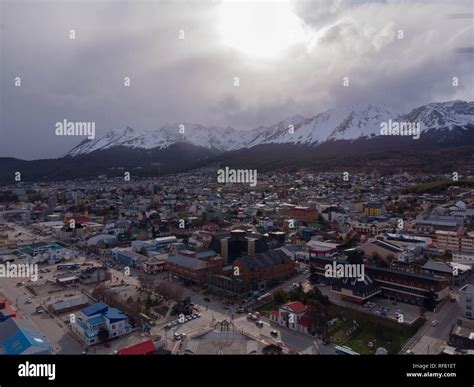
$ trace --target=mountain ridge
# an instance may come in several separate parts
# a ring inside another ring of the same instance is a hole
[[[128,127],[123,130],[114,129],[93,140],[85,140],[64,155],[74,157],[119,146],[129,147],[135,149],[166,149],[179,142],[184,142],[207,149],[216,154],[267,144],[289,144],[315,146],[328,141],[341,140],[354,140],[373,137],[380,134],[380,122],[398,121],[421,122],[421,132],[445,129],[451,130],[455,127],[465,127],[474,123],[474,102],[455,100],[444,102],[434,102],[414,108],[406,113],[398,112],[384,105],[355,105],[327,110],[308,118],[299,115],[295,115],[269,126],[262,126],[249,130],[237,130],[231,127],[207,126],[191,123],[167,124],[155,130],[150,129],[138,130]]]

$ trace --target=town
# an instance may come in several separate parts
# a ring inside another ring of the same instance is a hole
[[[7,354],[426,354],[469,354],[474,350],[474,321],[472,316],[474,243],[474,187],[450,181],[451,176],[415,176],[404,173],[385,176],[364,174],[260,173],[257,186],[218,182],[215,169],[208,167],[183,174],[127,180],[102,176],[94,180],[39,183],[20,183],[0,189],[0,264],[33,265],[39,268],[36,281],[26,275],[0,277],[0,352]],[[327,265],[339,269],[328,276]],[[433,192],[434,180],[443,182]],[[354,272],[357,276],[341,275]]]

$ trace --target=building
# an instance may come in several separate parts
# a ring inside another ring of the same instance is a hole
[[[138,268],[142,266],[142,264],[148,260],[148,257],[126,248],[122,249],[116,248],[112,250],[114,258],[117,262],[125,266],[134,268]]]
[[[302,222],[311,223],[315,222],[318,218],[319,215],[317,210],[315,208],[299,206],[294,206],[296,207],[289,208],[287,212],[287,216],[291,219],[295,219]]]
[[[19,315],[11,306],[8,300],[4,299],[2,299],[0,294],[0,322],[4,321],[9,318],[14,317],[19,317]]]
[[[423,233],[433,233],[437,230],[452,231],[456,231],[463,226],[463,217],[459,217],[444,215],[434,215],[426,216],[420,215],[416,217],[415,224],[415,231]]]
[[[347,222],[349,218],[344,209],[336,206],[328,206],[322,211],[321,212],[321,217],[328,222],[336,221],[336,222],[341,224]]]
[[[379,202],[370,202],[363,205],[363,209],[364,213],[368,216],[380,216],[386,213],[386,209],[383,203]]]
[[[232,264],[235,259],[244,254],[253,255],[265,252],[269,250],[266,237],[260,234],[249,232],[242,230],[232,230],[234,231],[214,235],[211,240],[209,247],[223,258],[225,264]]]
[[[234,266],[239,268],[238,272],[243,281],[252,285],[252,288],[256,290],[264,290],[278,282],[291,277],[296,273],[295,263],[281,250],[274,250],[252,256],[245,255],[239,258],[234,261]]]
[[[449,280],[429,275],[365,265],[365,271],[371,278],[377,282],[382,291],[381,295],[387,298],[399,301],[423,306],[430,310],[434,310],[449,294]]]
[[[273,311],[270,315],[270,320],[280,325],[299,332],[307,334],[310,327],[310,319],[306,315],[307,307],[299,301],[294,301],[283,305]]]
[[[98,302],[81,310],[74,323],[71,323],[71,330],[87,345],[92,345],[101,341],[100,336],[102,330],[109,339],[121,336],[130,333],[132,329],[127,316],[118,309],[110,307],[102,302]]]
[[[11,317],[0,322],[0,355],[48,355],[52,353],[52,348],[42,333],[27,319]]]
[[[215,292],[221,294],[229,296],[249,296],[251,293],[251,288],[250,284],[245,282],[241,279],[230,276],[208,273],[206,279],[206,286],[211,289]]]
[[[170,245],[177,242],[177,238],[174,236],[167,236],[163,237],[155,238],[155,248],[159,250],[160,249],[166,248],[170,247]]]
[[[56,279],[56,283],[59,285],[65,286],[74,284],[78,282],[79,282],[79,277],[76,275],[63,275],[65,276],[57,277]]]
[[[469,319],[474,319],[474,313],[473,309],[474,301],[474,286],[469,284],[468,284],[459,289],[459,304],[462,310],[462,315]]]
[[[331,285],[332,287],[332,292],[336,293],[340,295],[341,300],[359,304],[362,304],[374,296],[382,292],[377,282],[371,279],[368,275],[364,275],[363,281],[359,281],[358,278],[333,278]]]
[[[169,257],[168,254],[160,254],[158,255],[149,257],[142,265],[142,269],[145,273],[152,274],[163,271],[165,268],[165,263],[167,258]]]
[[[407,270],[399,270],[392,268],[377,267],[377,266],[365,264],[365,275],[372,279],[381,290],[380,295],[390,299],[426,307],[428,310],[435,310],[438,305],[449,295],[449,279],[439,277]],[[311,277],[312,281],[330,281],[332,286],[333,279],[325,276],[325,268],[327,264],[333,264],[334,258],[315,256],[311,256]],[[370,261],[370,256],[365,258]]]
[[[153,355],[157,353],[157,347],[155,346],[155,342],[150,339],[121,349],[117,352],[117,355]]]
[[[446,262],[440,261],[428,260],[422,267],[423,272],[436,276],[448,279],[453,285],[459,285],[464,284],[467,280],[469,276],[471,271],[469,266],[456,263]]]
[[[449,335],[448,344],[453,347],[458,349],[470,351],[474,350],[474,324],[471,320],[466,320],[462,319],[458,319],[457,323],[453,325]]]
[[[364,242],[360,247],[364,254],[370,256],[379,256],[383,260],[389,262],[393,260],[401,260],[401,256],[404,251],[401,247],[383,240],[374,239]]]
[[[34,257],[37,255],[45,253],[49,250],[51,249],[55,250],[64,248],[62,246],[54,242],[49,242],[39,241],[41,242],[36,242],[20,248],[18,250],[22,253]]]
[[[106,267],[91,267],[80,272],[79,278],[79,282],[84,285],[90,285],[88,284],[98,283],[106,281],[110,279],[110,275]]]
[[[435,232],[436,240],[436,246],[441,249],[455,253],[470,255],[474,255],[474,232],[465,233],[464,230],[460,229],[461,230],[455,231],[438,230]]]
[[[223,263],[223,259],[220,257],[213,257],[206,261],[199,259],[190,257],[183,255],[177,255],[168,258],[165,263],[165,270],[167,270],[174,275],[186,281],[189,281],[193,283],[202,284],[205,282],[207,274],[212,273],[217,274],[222,273]]]
[[[394,228],[389,223],[385,222],[381,222],[365,223],[356,221],[352,221],[350,224],[353,230],[359,234],[364,235],[374,236],[386,231],[390,231]]]
[[[69,312],[83,308],[89,305],[89,300],[85,295],[81,294],[81,295],[63,300],[64,301],[57,301],[47,306],[49,311],[56,314],[60,314]]]
[[[316,240],[313,239],[306,243],[306,245],[308,248],[310,254],[318,256],[332,256],[337,252],[339,245],[339,244],[332,243],[328,242],[323,242]]]

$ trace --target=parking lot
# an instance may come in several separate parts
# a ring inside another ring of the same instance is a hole
[[[395,302],[385,298],[376,296],[371,298],[369,302],[374,305],[371,307],[364,305],[360,305],[346,301],[340,299],[339,295],[331,291],[331,287],[326,285],[317,284],[316,287],[320,290],[322,294],[327,295],[330,301],[338,305],[365,312],[365,313],[374,314],[384,318],[395,320],[399,320],[399,314],[403,314],[403,318],[400,322],[411,324],[419,318],[421,314],[421,309],[419,306],[405,303]],[[308,284],[306,286],[310,288],[312,286]]]

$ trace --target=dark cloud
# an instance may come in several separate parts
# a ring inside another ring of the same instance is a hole
[[[96,121],[97,136],[113,128],[156,128],[168,122],[189,122],[249,129],[266,124],[272,124],[295,114],[310,116],[328,108],[355,103],[383,103],[401,110],[437,100],[473,99],[472,54],[465,49],[474,46],[471,18],[451,18],[449,15],[470,14],[471,1],[342,1],[297,1],[294,5],[295,14],[299,16],[306,35],[304,40],[288,48],[287,52],[269,61],[254,60],[222,44],[217,27],[220,1],[48,1],[2,0],[1,75],[2,87],[0,155],[25,158],[56,157],[77,144],[81,139],[54,136],[54,123],[60,120]],[[455,76],[460,78],[460,87],[453,88],[450,80]],[[15,76],[22,76],[22,88],[14,87]],[[77,40],[68,39],[69,29],[76,29]],[[131,77],[131,88],[123,87],[123,77]],[[342,79],[347,75],[350,79],[350,87],[342,87]],[[240,87],[233,86],[233,77],[240,77]],[[185,30],[185,40],[178,39],[179,30]],[[404,39],[398,39],[399,30],[403,30]]]

